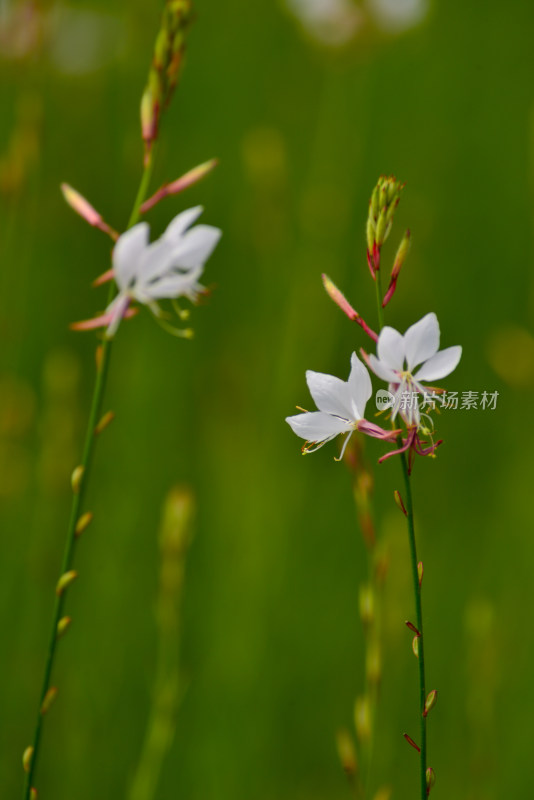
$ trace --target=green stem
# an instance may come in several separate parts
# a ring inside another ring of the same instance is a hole
[[[418,564],[411,485],[410,474],[406,454],[402,452],[400,456],[405,485],[407,521],[408,529],[416,614],[416,626],[419,633],[418,643],[419,684],[420,706],[420,782],[421,800],[425,800],[428,796],[428,790],[426,778],[427,760],[427,737],[425,709],[426,691],[422,604],[421,586],[419,581]],[[382,299],[380,269],[376,273],[376,287],[377,309],[379,324],[379,333],[384,325],[384,314],[382,306]],[[398,443],[399,449],[403,444],[399,437]]]
[[[419,577],[412,497],[410,476],[405,452],[400,455],[405,484],[406,498],[405,504],[408,528],[416,613],[416,626],[419,633],[417,642],[418,646],[417,652],[419,667],[420,711],[420,770],[421,800],[426,800],[428,794],[426,778],[427,744],[426,715],[424,716],[426,695],[423,624],[421,587]]]
[[[112,340],[104,338],[100,354],[88,423],[80,466],[82,470],[79,487],[74,491],[68,528],[60,575],[60,577],[72,569],[77,539],[76,529],[85,496],[97,435],[95,430],[100,418],[110,360]],[[51,686],[51,680],[58,640],[58,624],[63,615],[66,593],[66,587],[55,599],[52,624],[37,717],[32,744],[33,750],[25,780],[23,798],[29,800],[37,764],[41,739],[44,714],[41,709],[46,696]],[[133,227],[139,217],[139,209],[146,196],[151,176],[153,159],[151,158],[144,168],[139,188],[127,228]],[[110,299],[114,290],[112,285],[110,289]]]

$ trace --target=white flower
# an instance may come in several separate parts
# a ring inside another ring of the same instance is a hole
[[[221,231],[217,228],[207,225],[191,226],[204,210],[199,206],[182,212],[173,219],[160,239],[149,243],[149,226],[145,221],[137,224],[120,236],[113,250],[113,276],[120,291],[108,307],[104,316],[108,325],[107,336],[113,336],[121,320],[127,312],[130,302],[135,301],[149,306],[155,314],[160,314],[158,301],[165,298],[177,298],[184,295],[194,302],[205,288],[198,282],[206,262],[220,239]]]
[[[405,332],[404,336],[392,327],[384,326],[379,335],[377,345],[378,358],[370,354],[368,364],[377,376],[389,383],[389,390],[394,396],[392,411],[393,420],[399,411],[408,425],[420,425],[420,414],[417,393],[425,394],[425,390],[420,381],[438,380],[447,376],[455,369],[461,357],[462,350],[461,346],[453,346],[439,352],[440,331],[437,316],[433,313],[429,313]],[[418,370],[414,375],[414,369],[420,365]]]
[[[363,18],[361,10],[350,0],[287,0],[287,4],[309,34],[321,44],[334,47],[343,45],[350,41],[361,25]]]
[[[285,418],[293,431],[317,449],[341,433],[348,433],[340,457],[341,459],[351,434],[357,430],[377,438],[394,441],[400,431],[387,431],[364,419],[365,407],[372,393],[371,381],[366,368],[353,352],[351,359],[351,372],[347,382],[331,375],[309,371],[305,372],[309,389],[319,411],[303,413]],[[304,446],[303,452],[311,452],[310,447]]]

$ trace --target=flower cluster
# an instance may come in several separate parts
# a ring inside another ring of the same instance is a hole
[[[440,331],[436,314],[430,313],[406,330],[404,335],[391,327],[384,327],[378,336],[377,355],[363,353],[364,359],[375,375],[386,382],[394,399],[390,414],[392,423],[399,415],[406,426],[404,439],[402,429],[386,430],[364,419],[365,407],[372,393],[371,379],[368,372],[354,352],[351,359],[352,369],[347,382],[330,375],[308,371],[306,375],[310,392],[319,410],[312,412],[305,411],[286,420],[297,435],[306,440],[302,452],[307,453],[319,448],[339,434],[348,433],[341,453],[342,457],[349,438],[355,430],[389,442],[399,441],[399,446],[385,455],[380,460],[407,450],[420,455],[432,455],[440,442],[427,445],[421,437],[431,434],[423,420],[427,415],[422,416],[417,399],[419,395],[426,399],[430,394],[421,381],[438,380],[447,376],[455,369],[460,359],[462,350],[458,345],[439,351]],[[407,391],[417,400],[408,406],[400,401]]]

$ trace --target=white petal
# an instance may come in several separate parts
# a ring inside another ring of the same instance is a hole
[[[374,373],[383,380],[394,383],[398,383],[398,375],[388,366],[384,365],[373,353],[369,357],[369,364]]]
[[[188,296],[192,293],[196,293],[198,284],[197,280],[202,273],[204,268],[200,267],[185,275],[170,275],[147,285],[143,286],[143,296],[153,299],[174,298],[181,296]],[[146,303],[146,300],[141,301]]]
[[[409,328],[404,335],[405,351],[408,369],[411,371],[419,364],[435,355],[439,348],[439,344],[440,334],[438,320],[434,312],[428,314]]]
[[[358,420],[363,418],[366,404],[372,393],[372,386],[369,374],[366,368],[358,358],[355,352],[351,358],[351,372],[348,381],[349,392],[352,403],[353,414],[352,419]]]
[[[308,370],[306,373],[306,378],[310,393],[319,410],[328,414],[333,414],[349,420],[352,416],[352,411],[348,385],[345,381],[333,376]]]
[[[128,308],[130,302],[129,297],[119,293],[106,309],[106,313],[111,314],[111,318],[106,333],[106,338],[111,339],[115,334]]]
[[[178,268],[191,268],[204,265],[216,246],[222,234],[221,230],[215,227],[206,225],[197,225],[186,233],[181,239],[172,252],[172,266]]]
[[[149,234],[149,225],[145,222],[141,222],[122,234],[116,242],[113,252],[113,268],[116,281],[120,289],[127,289],[132,279],[137,276],[140,259],[148,244]]]
[[[414,377],[417,380],[437,380],[445,377],[451,373],[457,366],[461,357],[462,351],[461,346],[453,346],[440,351],[424,363],[421,368]]]
[[[339,418],[323,412],[306,412],[295,416],[287,417],[286,420],[296,435],[310,442],[321,442],[333,437],[340,433],[352,430],[353,426],[348,422]]]
[[[380,331],[377,346],[377,350],[378,358],[387,366],[397,371],[403,371],[405,352],[405,345],[404,338],[398,331],[391,327],[387,326]]]
[[[144,251],[139,262],[138,277],[139,284],[145,285],[156,278],[165,276],[170,270],[172,266],[172,261],[173,245],[163,237],[150,244]]]
[[[167,227],[165,232],[162,237],[174,246],[178,243],[185,232],[197,219],[202,214],[203,210],[203,206],[198,206],[182,212],[175,217]]]

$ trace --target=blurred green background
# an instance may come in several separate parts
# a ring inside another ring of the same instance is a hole
[[[205,221],[222,227],[225,236],[206,270],[206,281],[217,285],[208,304],[193,310],[194,342],[167,336],[145,312],[121,328],[114,347],[106,404],[118,417],[100,441],[88,501],[96,520],[80,542],[76,564],[81,576],[66,601],[74,625],[59,647],[55,678],[61,694],[47,719],[37,783],[41,800],[125,798],[139,755],[149,710],[156,651],[154,612],[159,566],[157,535],[164,497],[175,483],[194,486],[198,507],[184,596],[181,661],[187,687],[156,797],[195,800],[341,800],[351,795],[336,755],[335,730],[352,726],[353,705],[364,681],[364,640],[358,614],[358,587],[366,575],[366,555],[356,518],[348,469],[333,460],[335,443],[306,459],[283,417],[310,403],[304,376],[306,368],[348,377],[350,353],[367,342],[325,295],[319,275],[326,270],[371,324],[375,322],[373,290],[365,261],[364,228],[368,199],[379,174],[393,172],[407,183],[385,259],[388,266],[404,227],[411,227],[413,247],[386,319],[402,330],[432,309],[441,322],[443,346],[463,344],[463,362],[445,384],[451,390],[500,391],[497,410],[450,411],[439,418],[440,458],[416,463],[414,486],[420,553],[425,565],[424,604],[429,687],[440,691],[429,725],[430,762],[437,774],[436,797],[484,799],[530,796],[534,779],[531,737],[533,682],[532,393],[534,389],[532,194],[534,171],[532,4],[528,0],[422,3],[420,19],[393,25],[371,2],[358,5],[345,43],[324,44],[280,2],[199,0],[182,83],[163,124],[153,188],[212,156],[221,158],[218,171],[185,195],[166,200],[149,215],[155,236],[180,209],[201,202]],[[95,336],[70,332],[67,325],[104,307],[106,293],[89,285],[109,264],[110,242],[70,212],[58,191],[63,179],[75,186],[119,229],[125,226],[141,171],[138,107],[159,22],[160,2],[18,3],[3,0],[1,14],[0,206],[0,468],[1,522],[0,798],[19,797],[22,783],[21,753],[31,739],[70,500],[69,475],[78,460],[93,382]],[[376,466],[375,510],[379,535],[390,551],[383,617],[383,671],[371,786],[392,785],[394,798],[417,797],[417,754],[401,739],[404,730],[418,738],[417,673],[404,620],[414,615],[406,534],[391,494],[401,484],[399,463]],[[369,441],[366,456],[374,464],[384,447]]]

